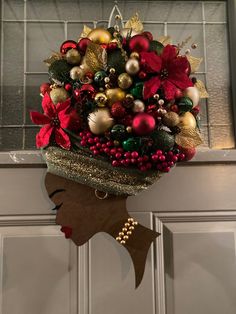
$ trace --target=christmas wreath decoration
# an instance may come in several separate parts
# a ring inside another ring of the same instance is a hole
[[[125,201],[128,195],[134,195],[146,188],[160,178],[161,174],[168,172],[177,162],[190,160],[195,155],[195,147],[202,143],[197,124],[200,97],[208,97],[203,83],[190,75],[199,66],[201,59],[191,57],[189,53],[181,54],[181,50],[188,40],[178,45],[171,44],[169,36],[155,40],[150,32],[143,30],[143,26],[137,14],[126,23],[125,28],[119,28],[120,15],[116,17],[116,26],[105,29],[101,28],[90,29],[86,25],[78,41],[68,40],[62,43],[59,53],[55,53],[45,61],[48,65],[49,83],[43,83],[40,88],[43,113],[31,112],[31,119],[35,124],[43,125],[36,137],[36,146],[41,148],[48,167],[48,173],[46,177],[46,187],[50,196],[56,205],[57,213],[57,223],[61,225],[61,230],[78,245],[85,243],[92,235],[99,231],[105,231],[109,233],[128,250],[133,260],[136,276],[136,287],[140,283],[143,275],[146,258],[149,247],[158,234],[142,226],[129,216],[125,207]]]

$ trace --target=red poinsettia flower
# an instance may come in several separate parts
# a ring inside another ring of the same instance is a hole
[[[71,145],[69,137],[64,130],[65,129],[77,131],[80,127],[80,121],[79,117],[76,112],[70,105],[70,99],[68,99],[64,102],[54,105],[48,93],[46,93],[43,99],[42,104],[43,109],[44,113],[34,112],[30,112],[31,119],[35,124],[40,125],[44,125],[36,136],[36,142],[37,148],[44,147],[48,145],[50,141],[52,134],[54,134],[55,142],[60,146],[65,149],[70,149]]]
[[[186,89],[186,88],[194,85],[188,75],[189,63],[185,56],[179,56],[175,47],[171,45],[167,45],[163,50],[162,54],[159,56],[155,54],[151,53],[144,52],[140,53],[141,59],[148,73],[157,73],[158,75],[153,77],[147,81],[144,85],[144,99],[150,98],[156,93],[159,88],[162,88],[166,99],[169,100],[173,99],[178,88],[182,90]]]

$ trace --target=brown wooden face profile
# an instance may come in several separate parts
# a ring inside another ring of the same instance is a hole
[[[74,243],[79,246],[84,244],[94,235],[99,232],[106,232],[114,238],[127,249],[132,259],[135,271],[136,283],[136,287],[140,285],[144,273],[147,254],[151,244],[159,234],[141,225],[129,216],[126,207],[126,202],[127,196],[120,196],[110,195],[104,199],[98,199],[93,188],[47,172],[45,179],[45,185],[49,196],[56,206],[57,212],[56,219],[56,223],[62,227],[62,231],[65,232],[66,237],[71,238]]]

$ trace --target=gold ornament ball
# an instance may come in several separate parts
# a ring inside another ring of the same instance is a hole
[[[58,88],[53,88],[50,92],[50,97],[53,103],[54,104],[55,104],[66,101],[66,100],[69,96],[68,92],[62,87],[56,87]]]
[[[134,100],[134,98],[132,94],[127,94],[126,97],[127,100],[132,101]]]
[[[121,89],[125,90],[129,88],[132,85],[133,81],[129,74],[125,73],[123,73],[119,75],[118,78],[118,85]]]
[[[108,100],[108,105],[110,106],[114,103],[118,101],[121,101],[125,98],[126,94],[122,89],[118,88],[113,88],[111,89],[107,89],[105,92],[106,95]]]
[[[178,125],[180,121],[179,115],[177,113],[170,111],[171,112],[167,112],[163,117],[162,120],[164,125],[165,125],[169,127],[174,127]]]
[[[98,107],[105,107],[107,100],[107,96],[103,93],[97,93],[95,96],[95,102],[96,102]]]
[[[116,74],[114,73],[116,72],[114,68],[110,68],[109,72],[112,74]]]
[[[127,132],[130,133],[132,132],[132,127],[131,126],[127,126],[126,129]]]
[[[179,126],[181,127],[196,128],[196,120],[194,116],[189,112],[186,112],[186,113],[180,116],[180,121]]]
[[[130,58],[140,59],[139,58],[139,53],[137,52],[133,52],[130,54]]]
[[[77,66],[73,67],[70,71],[70,76],[72,80],[77,80],[82,79],[84,75],[84,71],[81,67]]]
[[[126,63],[125,68],[127,73],[131,75],[134,75],[138,73],[140,69],[139,62],[137,59],[133,58],[129,59]]]
[[[144,112],[145,108],[145,105],[141,100],[137,99],[133,101],[135,102],[134,103],[133,106],[132,111],[136,113],[143,112]]]
[[[94,29],[89,33],[87,37],[93,42],[99,44],[107,44],[111,41],[112,37],[112,35],[106,30],[102,28],[98,28]]]
[[[88,119],[88,123],[90,131],[94,134],[98,135],[103,134],[114,125],[114,119],[111,117],[110,112],[107,108],[99,108],[99,109],[89,114]]]
[[[75,65],[79,64],[81,60],[81,56],[78,50],[74,49],[71,49],[67,51],[66,56],[66,61],[70,64]]]
[[[185,96],[189,97],[192,101],[193,103],[193,107],[197,106],[199,104],[200,96],[198,89],[195,87],[189,87],[184,90],[184,96]]]

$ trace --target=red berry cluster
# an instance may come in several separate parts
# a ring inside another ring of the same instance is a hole
[[[108,139],[95,136],[89,131],[84,131],[79,134],[81,138],[80,145],[84,147],[89,147],[89,149],[94,156],[97,156],[103,154],[110,157],[111,161],[113,167],[118,167],[122,166],[127,167],[131,165],[135,167],[144,172],[151,169],[156,169],[163,172],[169,172],[171,168],[179,161],[183,161],[185,158],[185,153],[174,153],[173,151],[163,152],[162,150],[158,150],[150,156],[146,155],[141,155],[139,152],[135,151],[130,152],[125,150],[121,147],[116,147],[114,141]]]

